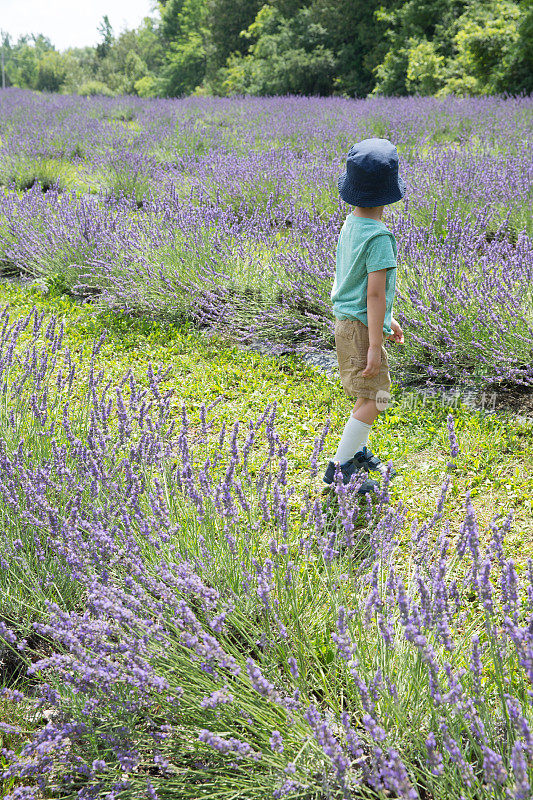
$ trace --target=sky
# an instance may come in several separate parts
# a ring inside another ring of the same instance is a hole
[[[26,0],[0,0],[0,31],[6,31],[15,41],[20,34],[41,33],[48,37],[56,48],[60,50],[72,47],[94,46],[100,38],[97,29],[104,15],[107,13],[115,35],[125,28],[129,29],[137,26],[145,16],[151,15],[155,3],[151,0]]]

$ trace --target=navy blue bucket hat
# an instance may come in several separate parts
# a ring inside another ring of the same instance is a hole
[[[338,181],[339,192],[342,200],[351,205],[362,207],[374,207],[398,202],[404,195],[407,187],[398,173],[398,156],[396,147],[387,139],[375,138],[370,138],[354,144],[348,153],[345,172],[341,175]]]

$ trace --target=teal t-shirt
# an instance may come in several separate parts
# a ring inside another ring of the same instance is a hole
[[[368,326],[367,311],[367,293],[368,273],[386,268],[386,307],[383,330],[386,336],[391,333],[392,308],[396,285],[397,247],[395,237],[383,222],[356,216],[351,212],[347,217],[339,234],[336,253],[336,271],[331,296],[335,316],[339,319],[358,319]]]

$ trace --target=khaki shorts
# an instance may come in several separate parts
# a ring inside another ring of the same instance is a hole
[[[368,327],[358,319],[339,320],[335,319],[335,342],[341,380],[343,388],[348,397],[360,397],[375,400],[379,390],[389,394],[391,383],[387,352],[383,344],[387,339],[383,333],[381,352],[382,356],[380,371],[376,376],[369,378],[360,375],[366,366],[369,343]]]

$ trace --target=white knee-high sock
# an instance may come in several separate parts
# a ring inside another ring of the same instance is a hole
[[[345,426],[336,452],[333,461],[338,461],[341,465],[345,463],[367,444],[371,426],[357,419],[351,414]]]

